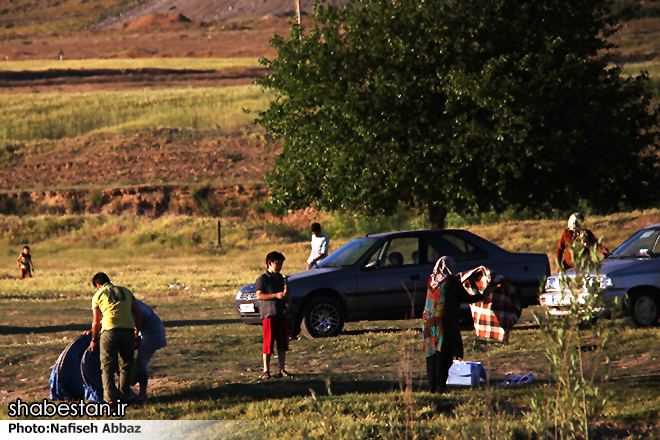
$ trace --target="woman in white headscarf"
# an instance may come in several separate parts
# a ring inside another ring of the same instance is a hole
[[[586,225],[585,219],[583,214],[576,212],[571,215],[568,220],[567,227],[563,232],[556,250],[556,260],[558,265],[558,269],[568,270],[574,268],[574,262],[573,249],[585,248],[583,252],[588,252],[595,244],[600,252],[606,257],[610,254],[609,250],[600,243],[598,241],[593,233],[585,227]]]
[[[492,292],[495,286],[494,281],[486,288],[483,294],[471,295],[464,288],[458,276],[454,275],[455,263],[451,257],[445,256],[438,260],[428,282],[427,293],[422,325],[423,335],[423,343],[427,364],[427,373],[430,393],[446,393],[446,384],[449,370],[454,358],[463,358],[463,346],[459,328],[460,308],[460,303],[472,303],[481,301]]]

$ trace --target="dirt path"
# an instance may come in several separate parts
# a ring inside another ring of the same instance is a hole
[[[0,94],[4,93],[65,92],[84,92],[102,90],[120,90],[149,88],[153,89],[179,87],[220,87],[244,85],[252,84],[256,78],[263,76],[267,70],[262,68],[242,69],[227,71],[187,70],[143,68],[145,69],[89,69],[85,70],[53,69],[42,71],[0,71]]]

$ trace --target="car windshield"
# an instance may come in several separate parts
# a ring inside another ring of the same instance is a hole
[[[374,237],[363,237],[354,239],[342,246],[320,262],[318,267],[330,267],[347,266],[355,264],[379,239]]]
[[[647,228],[639,231],[617,248],[613,253],[613,257],[626,258],[635,258],[652,256],[658,250],[660,251],[657,247],[660,234],[660,228]]]

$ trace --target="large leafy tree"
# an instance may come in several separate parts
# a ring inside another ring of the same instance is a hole
[[[304,32],[294,25],[289,38],[274,37],[270,43],[279,52],[273,60],[261,60],[272,72],[258,82],[277,93],[269,108],[260,114],[259,122],[284,145],[274,170],[267,176],[274,200],[294,209],[311,205],[330,210],[386,214],[406,206],[429,213],[431,228],[443,227],[447,212],[501,211],[513,205],[535,210],[570,209],[583,199],[600,211],[641,204],[654,185],[656,110],[651,108],[646,75],[625,79],[618,68],[607,65],[610,46],[605,39],[616,29],[605,0],[394,0],[353,1],[345,8],[317,5],[315,23]]]

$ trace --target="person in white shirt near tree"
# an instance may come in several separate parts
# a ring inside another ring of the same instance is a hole
[[[329,238],[321,232],[321,225],[318,223],[312,223],[311,228],[312,235],[311,242],[311,251],[310,256],[307,261],[307,269],[313,268],[319,261],[328,256],[329,244]]]

